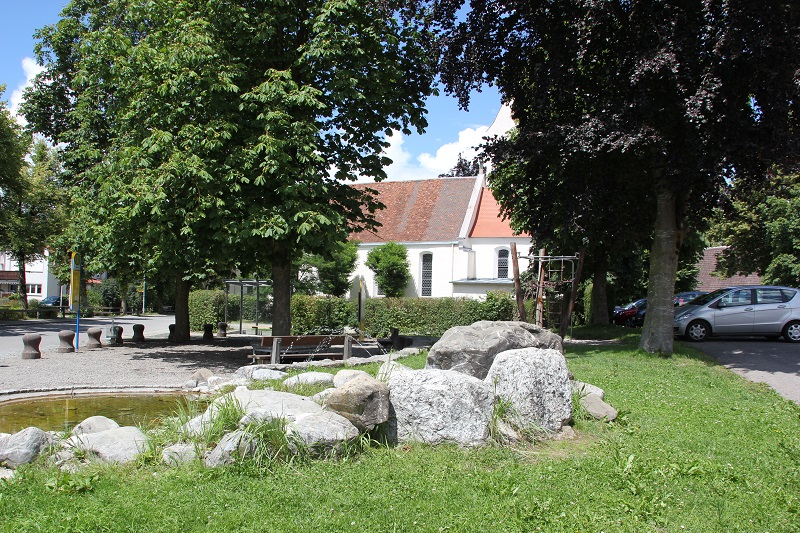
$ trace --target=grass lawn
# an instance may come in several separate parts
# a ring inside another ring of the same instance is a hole
[[[607,424],[576,417],[577,440],[541,443],[514,449],[491,447],[475,450],[417,445],[390,449],[377,446],[344,459],[276,464],[266,470],[240,466],[210,470],[198,465],[170,469],[153,464],[123,467],[93,467],[71,476],[42,465],[23,468],[14,480],[0,484],[0,527],[4,531],[355,531],[385,532],[404,531],[722,531],[765,532],[800,531],[800,408],[763,385],[750,383],[693,351],[680,347],[672,359],[652,356],[636,351],[637,338],[629,336],[619,345],[569,347],[567,363],[575,378],[605,388],[607,401],[620,411],[618,422]],[[420,367],[425,361],[419,357],[413,364]]]

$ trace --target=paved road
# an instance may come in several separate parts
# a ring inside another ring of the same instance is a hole
[[[59,346],[58,332],[62,330],[75,330],[75,319],[48,319],[42,320],[0,321],[0,357],[19,356],[23,349],[22,336],[28,333],[38,333],[43,336],[39,347],[42,352],[55,350]],[[144,335],[155,338],[168,336],[168,325],[174,323],[174,315],[155,315],[137,316],[129,315],[120,317],[106,317],[84,318],[80,319],[80,346],[84,346],[87,339],[86,330],[92,327],[100,327],[104,329],[114,324],[123,327],[123,339],[129,338],[133,333],[132,325],[137,323],[145,325]]]
[[[694,344],[690,345],[716,358],[726,367],[752,381],[766,383],[772,387],[783,397],[800,404],[800,344],[792,344],[781,341],[767,341],[762,338],[721,338]]]

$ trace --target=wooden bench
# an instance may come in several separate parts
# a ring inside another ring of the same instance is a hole
[[[348,335],[302,335],[298,336],[262,336],[259,344],[253,346],[252,363],[267,361],[271,364],[277,364],[286,362],[328,359],[337,359],[348,360],[352,352],[352,337]]]

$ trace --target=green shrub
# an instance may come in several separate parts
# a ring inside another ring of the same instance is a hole
[[[103,307],[104,305],[103,300],[103,296],[102,291],[98,288],[91,288],[86,291],[86,301],[84,304],[82,301],[82,307],[86,306],[94,308]]]
[[[387,297],[402,297],[405,292],[408,282],[411,278],[407,256],[407,248],[403,245],[391,241],[376,247],[368,253],[365,265],[375,273],[377,285]]]
[[[190,292],[189,299],[189,309],[190,329],[193,331],[201,331],[204,324],[208,323],[216,325],[219,322],[224,320],[224,309],[225,293],[221,290],[199,290]]]
[[[293,334],[326,333],[339,332],[345,327],[355,327],[357,323],[357,304],[344,298],[312,296],[299,294],[295,294],[291,299],[292,330]]]
[[[270,321],[272,316],[271,297],[266,294],[260,294],[257,300],[256,295],[243,295],[241,302],[242,319],[246,321],[256,321],[256,309],[258,305],[258,318],[259,322],[266,322]],[[228,319],[231,321],[240,319],[240,301],[238,296],[229,296],[228,305]]]

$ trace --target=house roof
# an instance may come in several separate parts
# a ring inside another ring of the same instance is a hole
[[[739,285],[760,285],[762,280],[757,274],[739,275],[728,278],[720,278],[711,274],[716,270],[718,255],[727,247],[723,246],[711,247],[704,250],[703,257],[699,263],[698,285],[697,290],[710,292],[720,288]]]
[[[516,236],[508,221],[503,219],[500,214],[500,206],[490,189],[484,187],[481,192],[477,215],[469,236],[474,238],[491,237],[504,237],[511,238]],[[521,236],[528,236],[526,233]]]
[[[378,243],[391,241],[402,242],[445,242],[457,240],[469,206],[470,199],[478,177],[456,177],[409,181],[399,181],[352,185],[359,189],[370,188],[377,191],[377,197],[386,207],[376,213],[376,220],[382,225],[374,232],[365,231],[354,235],[362,243]]]

